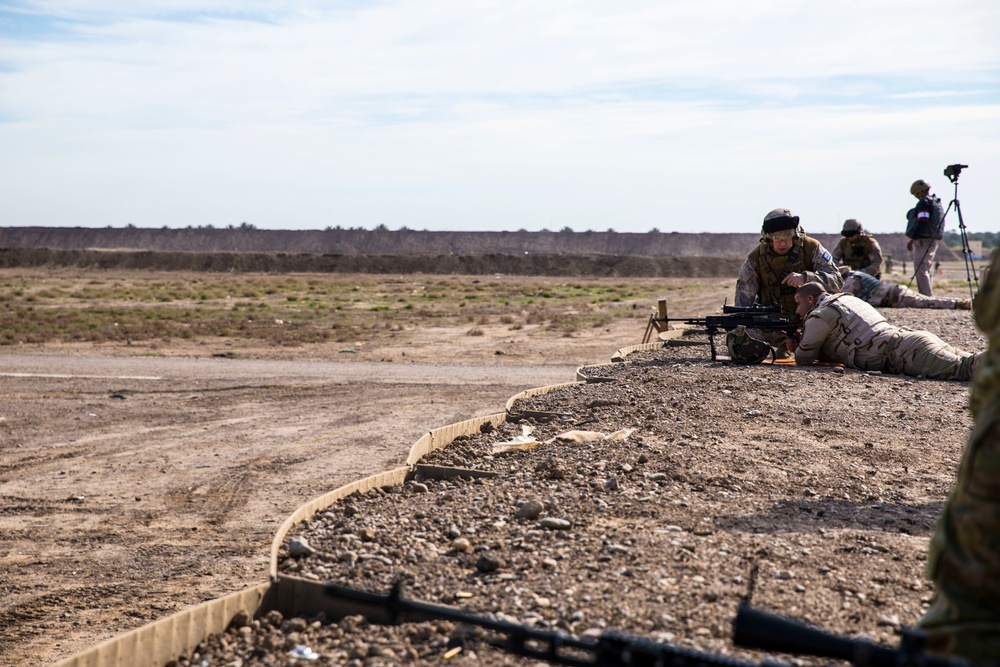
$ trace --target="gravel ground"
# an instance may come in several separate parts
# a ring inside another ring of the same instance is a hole
[[[385,593],[400,579],[411,597],[588,638],[610,628],[681,646],[759,660],[763,655],[732,647],[730,625],[740,598],[749,594],[755,606],[804,620],[834,632],[896,644],[900,628],[917,622],[933,592],[923,573],[928,540],[953,478],[971,421],[967,408],[969,383],[941,382],[826,367],[740,366],[708,361],[704,347],[674,347],[630,355],[625,363],[585,368],[585,375],[612,380],[578,385],[516,402],[505,425],[457,441],[425,457],[424,463],[470,469],[493,475],[442,480],[419,478],[404,485],[355,495],[324,510],[292,532],[279,568],[286,574]],[[330,624],[324,618],[284,619],[274,612],[263,619],[240,619],[179,664],[276,665],[307,664],[302,654],[317,656],[310,664],[441,664],[529,664],[486,646],[483,633],[445,622],[376,627],[355,616]],[[931,329],[957,346],[974,352],[986,344],[965,311],[898,311],[887,314],[893,322]]]

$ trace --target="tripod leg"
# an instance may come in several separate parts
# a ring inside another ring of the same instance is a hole
[[[973,286],[973,281],[975,281],[977,293],[979,290],[978,279],[973,261],[966,228],[957,196],[953,202],[959,221],[960,236],[962,243],[963,256],[965,261],[968,282],[970,294],[970,299],[974,299]]]

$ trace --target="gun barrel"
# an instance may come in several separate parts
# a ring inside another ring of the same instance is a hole
[[[781,309],[779,305],[773,304],[756,304],[749,306],[737,306],[723,305],[723,314],[748,313],[780,313]]]
[[[969,663],[957,658],[947,659],[925,654],[918,633],[911,632],[910,636],[919,638],[912,646],[908,646],[905,638],[901,647],[897,649],[874,644],[866,638],[852,639],[838,636],[818,629],[804,623],[752,608],[746,604],[740,604],[733,625],[733,643],[738,646],[767,651],[847,660],[857,667],[902,667],[919,664],[925,667],[957,667],[962,664],[968,667]]]

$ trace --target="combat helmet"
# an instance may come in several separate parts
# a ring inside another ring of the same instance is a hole
[[[922,179],[918,179],[911,184],[910,191],[911,195],[916,196],[921,196],[921,194],[930,191],[930,184],[926,181]]]
[[[762,236],[769,239],[776,238],[785,238],[797,236],[799,228],[799,217],[793,214],[789,209],[783,208],[778,208],[770,211],[764,218],[761,231]]]
[[[864,231],[862,226],[858,220],[854,219],[849,219],[844,222],[841,234],[845,237],[849,237]]]
[[[773,351],[770,345],[749,335],[744,326],[738,326],[726,334],[726,345],[732,362],[738,364],[759,364],[769,356],[773,356]]]

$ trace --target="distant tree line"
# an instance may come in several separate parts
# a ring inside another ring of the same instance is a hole
[[[969,241],[982,241],[983,249],[991,249],[997,246],[1000,241],[1000,232],[967,232],[966,235]],[[960,232],[946,231],[943,236],[943,241],[949,248],[958,249],[962,249],[962,241]]]

